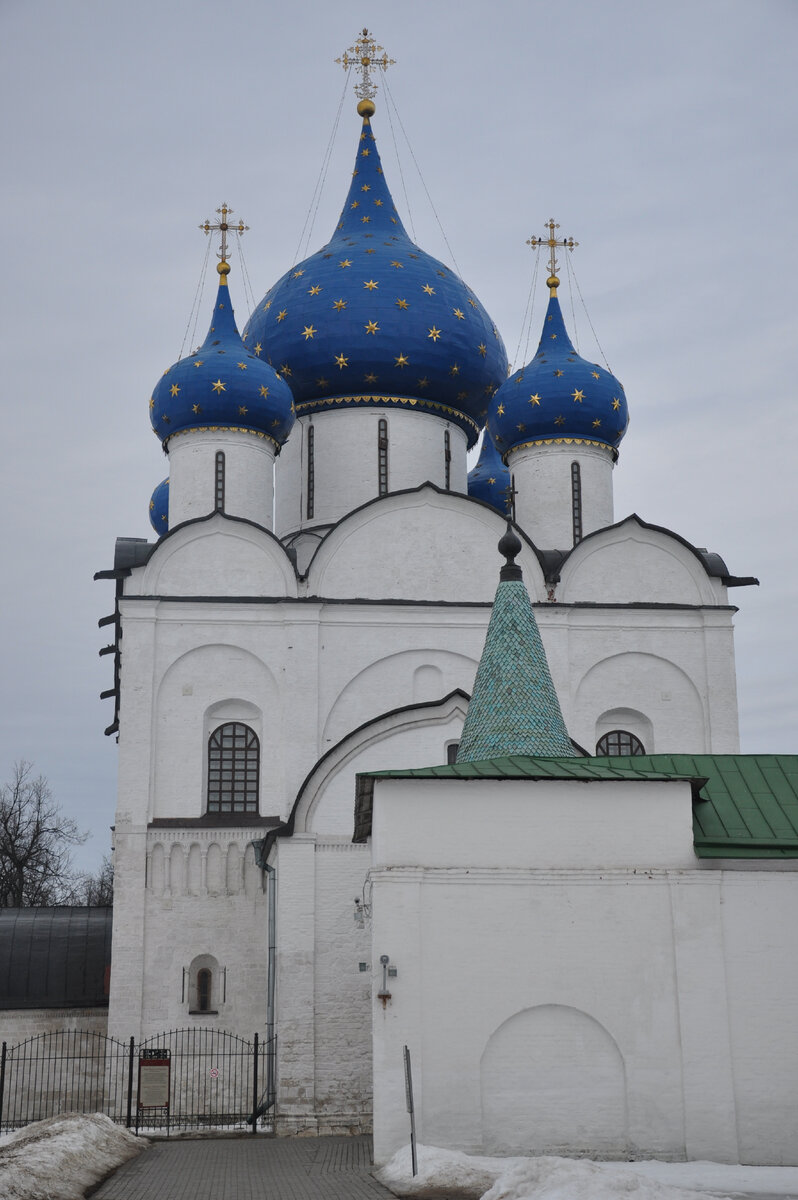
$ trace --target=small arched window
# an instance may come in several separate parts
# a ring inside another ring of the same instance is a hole
[[[383,496],[388,494],[388,424],[386,419],[380,418],[378,422],[378,495]]]
[[[197,1003],[197,1011],[204,1013],[210,1011],[212,1006],[211,1002],[212,996],[212,973],[209,968],[203,967],[197,973],[196,983]]]
[[[624,730],[613,730],[601,736],[596,745],[596,756],[637,756],[646,754],[643,743],[631,732]]]
[[[223,813],[256,813],[258,809],[259,777],[259,739],[251,727],[239,722],[230,722],[220,726],[211,733],[208,744],[208,812]]]
[[[215,511],[224,511],[225,495],[225,456],[223,451],[217,451],[215,458]]]

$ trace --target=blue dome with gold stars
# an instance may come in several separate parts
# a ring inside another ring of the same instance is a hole
[[[468,495],[489,504],[505,516],[507,510],[507,490],[510,485],[510,473],[503,461],[496,447],[490,432],[486,429],[484,433],[480,454],[477,464],[468,474]]]
[[[153,491],[149,506],[150,523],[159,537],[168,532],[168,511],[169,489],[169,478],[165,478]]]
[[[489,425],[499,451],[505,457],[511,449],[536,444],[582,444],[603,445],[616,450],[626,431],[628,420],[627,402],[622,384],[608,370],[581,357],[574,348],[565,327],[555,287],[551,285],[551,293],[539,347],[532,361],[505,381],[495,394],[490,406]]]
[[[466,430],[469,446],[475,443],[485,419],[490,396],[506,377],[507,357],[499,332],[473,293],[453,271],[415,245],[404,230],[384,177],[369,114],[364,117],[351,186],[337,228],[328,244],[285,274],[267,293],[250,318],[244,337],[252,352],[268,361],[291,385],[298,415],[346,407],[385,406],[406,407],[450,419]]]
[[[165,371],[155,388],[150,401],[150,418],[154,430],[164,444],[175,434],[188,431],[235,430],[269,438],[279,449],[285,441],[295,421],[292,395],[288,384],[264,361],[245,347],[237,328],[227,286],[228,263],[222,261],[217,268],[221,276],[210,330],[202,346],[193,354],[180,360]]]

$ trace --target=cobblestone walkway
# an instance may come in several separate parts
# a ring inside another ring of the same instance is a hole
[[[392,1195],[371,1176],[371,1139],[367,1137],[276,1138],[246,1135],[239,1138],[207,1138],[156,1142],[136,1158],[124,1165],[94,1193],[94,1200],[393,1200]]]

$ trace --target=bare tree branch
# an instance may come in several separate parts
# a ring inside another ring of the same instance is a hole
[[[0,784],[0,907],[48,905],[68,902],[75,881],[72,869],[71,848],[86,841],[88,834],[80,831],[75,821],[63,814],[58,804],[53,798],[44,776],[33,777],[33,765],[23,760],[15,764],[10,781]]]

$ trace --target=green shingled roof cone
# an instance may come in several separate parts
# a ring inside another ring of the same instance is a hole
[[[499,550],[508,560],[502,570],[482,655],[457,754],[457,762],[471,762],[513,755],[577,757],[566,728],[529,597],[519,567],[512,559],[520,552],[521,543],[509,526],[499,545]]]

